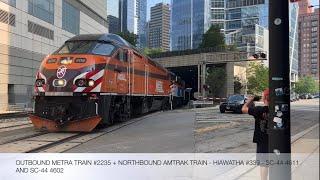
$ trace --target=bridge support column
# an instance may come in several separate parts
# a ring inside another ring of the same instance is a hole
[[[198,96],[200,96],[201,88],[202,90],[201,85],[201,65],[199,64],[197,65],[198,71],[197,70],[198,76],[198,81],[197,79],[198,85]]]
[[[225,65],[226,71],[226,76],[227,74],[226,81],[226,97],[232,94],[234,94],[234,63],[226,63],[226,67]]]
[[[204,62],[202,62],[198,64],[198,95],[204,97],[206,97],[206,92],[204,87],[203,87],[206,83],[206,63]]]
[[[202,89],[201,87],[202,91],[202,96],[205,97],[206,97],[206,88],[205,90],[204,86],[206,83],[206,75],[207,77],[206,72],[206,65],[204,62],[201,66],[203,67],[201,67],[202,69]]]

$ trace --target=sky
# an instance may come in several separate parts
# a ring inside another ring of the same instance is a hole
[[[319,0],[311,0],[311,4],[314,5],[319,5]]]

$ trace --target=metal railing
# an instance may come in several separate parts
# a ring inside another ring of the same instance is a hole
[[[202,53],[217,52],[221,52],[236,51],[230,47],[226,46],[217,46],[219,47],[211,48],[205,48],[191,49],[180,51],[169,51],[156,54],[149,55],[149,57],[154,58],[160,58],[164,57],[179,56],[185,55],[198,54]]]

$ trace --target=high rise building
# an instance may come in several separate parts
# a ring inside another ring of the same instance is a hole
[[[148,43],[148,47],[153,48],[160,48],[165,51],[169,51],[170,49],[170,9],[169,4],[159,3],[152,7],[151,8],[151,13],[149,27]]]
[[[224,31],[226,36],[226,40],[227,44],[233,44],[237,46],[239,50],[254,53],[256,49],[256,34],[255,27],[256,29],[256,24],[265,28],[269,27],[268,26],[268,0],[225,0],[225,18]],[[216,16],[213,16],[213,22]]]
[[[214,24],[219,24],[225,34],[226,44],[231,45],[231,44],[236,45],[239,50],[248,52],[249,54],[253,54],[256,52],[263,51],[268,54],[268,12],[269,0],[225,0],[223,5],[222,0],[212,0],[211,5],[211,22]],[[290,31],[289,38],[290,36],[290,63],[291,79],[292,83],[296,82],[298,78],[298,25],[297,20],[299,8],[297,3],[290,3],[289,11]],[[223,15],[222,8],[224,4],[225,10],[225,14]]]
[[[300,0],[299,2],[298,0],[299,10],[299,14],[306,14],[311,13],[313,12],[313,8],[309,7],[311,6],[311,4],[310,0]]]
[[[305,0],[298,3],[300,7],[299,22],[299,76],[311,76],[315,78],[315,79],[319,81],[319,56],[320,52],[319,41],[320,37],[319,36],[319,16],[320,16],[319,12],[319,8],[314,11],[310,7],[310,2]]]
[[[226,5],[226,0],[211,0],[211,12],[210,10],[211,18],[211,24],[215,25],[219,25],[222,30],[224,31],[225,27],[225,21],[226,19],[225,14],[226,10],[225,3]]]
[[[109,33],[117,33],[121,31],[120,29],[120,25],[119,10],[120,10],[119,7],[120,3],[119,0],[107,0],[107,19],[109,27]]]
[[[298,76],[299,58],[299,46],[298,27],[298,20],[299,8],[298,3],[290,3],[289,6],[289,51],[290,71],[290,76],[291,86],[294,87],[295,82],[299,81],[298,80]]]
[[[68,39],[78,34],[97,33],[108,33],[107,17],[105,0],[97,0],[93,1],[85,0],[20,0],[0,0],[0,72],[0,94],[1,98],[0,105],[0,110],[4,110],[8,108],[8,104],[14,104],[23,107],[31,107],[31,101],[36,73],[40,65],[41,60],[48,54],[56,50]]]
[[[172,0],[172,4],[171,15],[172,18],[171,23],[171,46],[172,50],[178,50],[195,49],[199,46],[202,41],[202,35],[208,30],[210,23],[210,0]]]
[[[147,0],[120,0],[119,7],[120,28],[121,32],[123,32],[127,31],[134,34],[138,35],[138,41],[137,46],[141,48],[146,47],[146,39],[147,35],[145,31],[145,29],[147,25]]]

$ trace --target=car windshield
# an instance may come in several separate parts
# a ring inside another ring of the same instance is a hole
[[[88,54],[107,55],[111,55],[113,51],[115,48],[115,46],[109,43],[104,42],[100,41],[68,41],[57,51],[53,54]]]
[[[228,99],[228,101],[240,101],[244,100],[244,97],[240,95],[232,95],[234,96],[230,96]]]

